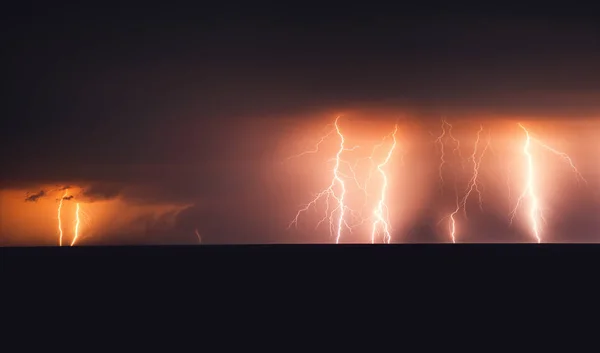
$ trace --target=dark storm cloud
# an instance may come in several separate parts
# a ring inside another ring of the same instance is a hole
[[[50,193],[57,190],[62,191],[67,190],[71,187],[69,186],[63,186],[65,187],[60,187],[56,189],[53,189],[48,191],[44,190],[40,190],[39,192],[33,194],[26,197],[25,201],[28,202],[35,202],[37,201],[41,198],[46,196]],[[73,194],[69,196],[62,198],[65,200],[69,200],[73,198]],[[33,182],[33,184],[38,184],[41,182],[37,181],[39,182]]]
[[[68,200],[66,201],[71,200],[75,197],[72,195],[68,195],[70,196],[66,196],[61,199],[63,200]]]
[[[121,198],[129,202],[195,204],[176,216],[175,239],[193,237],[197,226],[206,242],[270,241],[282,237],[265,210],[289,207],[263,197],[270,185],[264,176],[277,160],[273,152],[281,135],[294,125],[284,119],[324,111],[336,112],[368,106],[412,111],[420,120],[438,121],[441,114],[484,116],[488,114],[587,117],[597,112],[600,52],[597,27],[585,19],[560,21],[526,17],[500,18],[468,13],[462,16],[430,14],[430,10],[416,11],[404,8],[399,17],[381,8],[287,9],[248,9],[245,17],[226,9],[203,9],[203,13],[168,11],[146,16],[152,9],[135,10],[133,18],[122,12],[89,12],[75,7],[51,9],[43,5],[23,8],[18,19],[10,21],[13,48],[7,81],[15,97],[9,101],[11,113],[0,124],[0,136],[12,149],[1,156],[0,186],[6,187],[61,183],[85,187],[81,197],[91,201]],[[426,225],[438,219],[423,218],[422,240],[433,241],[437,236]],[[162,231],[153,226],[146,236],[158,240]],[[138,220],[152,225],[153,220]]]
[[[25,200],[27,202],[36,202],[41,198],[45,196],[46,196],[46,192],[44,190],[40,190],[40,191],[34,194],[27,196]]]

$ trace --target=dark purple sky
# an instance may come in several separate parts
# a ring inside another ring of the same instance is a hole
[[[415,112],[412,122],[424,125],[439,120],[441,114],[455,114],[473,110],[502,115],[529,114],[560,119],[588,118],[597,108],[600,95],[600,26],[590,10],[563,8],[452,10],[426,6],[324,5],[255,4],[253,9],[235,5],[198,5],[194,8],[155,8],[151,6],[114,8],[39,3],[5,11],[3,25],[8,36],[8,59],[3,77],[10,91],[0,129],[3,146],[0,185],[5,188],[24,187],[35,191],[36,184],[83,184],[97,197],[133,199],[137,202],[179,202],[196,204],[179,215],[174,229],[149,231],[141,235],[115,234],[94,242],[190,242],[189,233],[201,223],[209,243],[328,241],[316,235],[295,239],[279,227],[297,205],[289,203],[314,190],[294,191],[290,180],[274,182],[283,175],[276,152],[283,136],[307,119],[322,123],[328,112],[371,106]],[[439,219],[424,213],[404,238],[409,241],[440,241],[430,230]],[[578,208],[556,227],[566,232],[595,226],[593,213],[579,212],[592,204]],[[472,223],[489,232],[488,239],[506,236],[505,219],[483,215]],[[151,185],[142,191],[130,191],[141,185]]]

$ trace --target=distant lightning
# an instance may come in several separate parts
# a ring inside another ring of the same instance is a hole
[[[201,243],[201,237],[199,233],[198,229],[195,229],[195,235],[196,235],[198,239],[198,243]]]
[[[76,217],[74,231],[74,236],[71,243],[71,246],[73,246],[76,242],[79,236],[80,218],[80,205],[78,202],[76,205],[76,211],[75,213]]]
[[[384,217],[384,212],[388,209],[385,203],[385,199],[388,186],[388,179],[386,174],[383,170],[383,167],[388,163],[397,144],[396,135],[399,126],[396,125],[392,134],[393,143],[388,152],[384,161],[377,166],[377,169],[381,175],[383,182],[381,189],[380,199],[377,204],[377,207],[374,212],[375,220],[372,227],[371,242],[374,243],[377,232],[380,227],[382,228],[384,235],[384,241],[390,244],[391,238],[389,221],[389,217],[386,211]]]
[[[537,196],[536,179],[536,171],[531,150],[531,143],[534,142],[549,151],[565,160],[573,170],[578,178],[586,183],[586,180],[576,168],[571,158],[565,153],[557,150],[545,144],[541,141],[530,136],[530,132],[520,123],[517,125],[525,132],[526,138],[523,148],[523,152],[527,163],[527,173],[525,186],[523,192],[519,197],[514,208],[511,213],[510,222],[512,224],[517,211],[526,196],[529,201],[529,211],[528,213],[530,222],[531,232],[539,244],[542,240],[541,235],[541,224],[544,220],[543,214],[540,206],[539,197]]]
[[[61,217],[61,212],[64,198],[67,197],[68,193],[68,189],[65,189],[65,191],[63,195],[60,199],[57,212],[58,225],[59,237],[59,246],[62,246],[63,234],[62,222]]]
[[[446,163],[447,165],[445,150],[445,141],[449,138],[454,142],[455,146],[452,152],[456,154],[462,159],[460,148],[460,142],[452,133],[453,126],[444,119],[442,119],[442,133],[436,138],[435,143],[439,145],[440,153],[440,164],[438,170],[440,182],[440,187],[443,191],[444,178],[443,177],[443,168]]]
[[[490,139],[488,134],[488,141],[486,145],[480,154],[478,159],[475,158],[477,154],[480,141],[480,136],[483,131],[483,126],[480,126],[480,130],[478,131],[473,152],[469,159],[472,163],[473,167],[471,179],[469,181],[466,192],[461,202],[461,205],[465,215],[465,219],[467,217],[466,204],[472,192],[475,191],[478,196],[479,205],[480,209],[484,209],[483,208],[482,194],[479,188],[479,172],[482,160],[486,152],[490,145]]]
[[[452,242],[452,243],[456,243],[456,231],[457,231],[455,215],[459,212],[461,207],[460,207],[458,195],[458,191],[456,187],[456,182],[455,184],[454,190],[455,192],[455,197],[456,207],[454,211],[449,215],[449,232]]]
[[[288,160],[301,157],[308,154],[313,154],[319,152],[320,146],[323,142],[333,134],[337,129],[337,124],[336,127],[331,129],[328,133],[321,137],[321,138],[316,144],[314,149],[312,150],[305,151],[295,155],[288,157],[287,160]]]
[[[84,221],[88,222],[88,215],[83,212],[80,207],[80,203],[76,203],[75,218],[73,227],[73,238],[69,246],[74,246],[80,236],[81,222],[83,216]],[[57,210],[57,214],[59,237],[59,246],[62,246],[63,242],[64,233],[62,219],[62,214],[63,202],[66,200],[70,200],[74,197],[68,195],[69,187],[65,187],[60,190],[64,190],[64,194],[60,197],[58,206]]]
[[[488,134],[488,140],[486,145],[477,158],[481,138],[481,134],[484,130],[481,124],[477,133],[473,152],[469,158],[473,166],[471,177],[468,183],[463,197],[459,200],[456,182],[454,186],[456,202],[456,208],[446,217],[442,221],[447,218],[449,219],[449,234],[452,241],[455,244],[457,236],[456,216],[462,208],[466,219],[467,217],[466,205],[469,198],[474,191],[478,194],[479,208],[483,209],[482,193],[479,187],[479,173],[482,159],[490,145],[491,141]],[[445,125],[450,127],[449,132],[452,126],[444,120],[442,127],[443,131],[436,142],[440,144],[440,148],[442,155],[440,167],[440,177],[441,175],[442,167],[446,162],[444,158],[443,138],[445,133]],[[454,152],[461,156],[460,151],[460,141],[452,136],[455,146]]]

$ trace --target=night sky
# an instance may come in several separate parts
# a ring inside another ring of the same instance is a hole
[[[3,21],[6,49],[3,80],[8,86],[0,130],[2,145],[0,176],[0,245],[56,245],[56,189],[68,186],[77,190],[73,197],[91,210],[83,244],[195,244],[197,228],[204,244],[332,242],[327,229],[312,230],[319,217],[302,221],[297,231],[285,229],[300,205],[329,183],[327,160],[335,155],[335,142],[317,158],[286,162],[286,157],[312,148],[339,113],[347,117],[346,126],[369,121],[382,138],[400,117],[400,140],[406,141],[405,163],[393,163],[395,181],[391,187],[391,220],[398,219],[393,242],[448,242],[445,229],[437,224],[453,205],[453,186],[447,183],[438,191],[437,166],[439,156],[429,131],[439,135],[441,116],[456,124],[456,134],[472,140],[480,124],[497,127],[502,141],[513,136],[519,144],[524,137],[515,122],[527,121],[540,139],[548,138],[571,156],[589,184],[577,184],[570,169],[558,157],[544,156],[556,171],[539,173],[556,181],[555,187],[544,187],[547,241],[590,242],[600,238],[594,231],[600,226],[599,167],[600,145],[596,141],[600,103],[600,25],[591,10],[583,8],[443,8],[434,6],[355,4],[255,4],[250,8],[235,4],[155,7],[151,5],[111,8],[101,5],[47,4],[40,2],[7,9]],[[503,159],[501,141],[497,153],[487,159],[483,213],[471,206],[465,242],[532,242],[527,227],[508,227],[504,169],[493,164]],[[24,201],[42,189],[47,193],[35,201]],[[465,141],[465,156],[474,141]],[[514,184],[513,197],[520,192],[519,184]]]

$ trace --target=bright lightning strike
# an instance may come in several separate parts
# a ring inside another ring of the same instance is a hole
[[[73,238],[69,246],[74,246],[80,236],[81,222],[83,216],[84,221],[88,221],[88,217],[81,209],[79,203],[76,203],[75,216],[73,228]],[[57,214],[59,237],[59,246],[63,245],[64,232],[62,220],[62,212],[63,204],[65,200],[69,200],[74,196],[69,196],[68,191],[68,187],[64,187],[64,194],[60,197],[58,206],[57,210]]]
[[[449,232],[451,237],[452,243],[456,243],[456,221],[455,217],[456,215],[460,210],[460,206],[458,196],[458,191],[455,183],[455,194],[456,208],[449,216],[450,221],[449,224]]]
[[[527,175],[525,189],[518,199],[514,210],[511,217],[511,224],[517,209],[518,209],[524,197],[528,196],[530,204],[529,215],[531,224],[532,232],[538,243],[541,243],[540,228],[539,223],[542,216],[537,195],[536,196],[535,183],[535,169],[530,149],[531,139],[529,132],[523,125],[519,123],[519,127],[524,130],[526,136],[526,140],[523,147],[523,154],[525,155],[527,163]]]
[[[57,211],[58,226],[59,236],[59,246],[62,246],[63,236],[63,230],[62,226],[61,213],[63,204],[63,200],[68,196],[68,189],[65,189],[65,191],[63,195],[60,199]]]
[[[80,205],[78,202],[76,205],[76,211],[75,215],[76,215],[74,230],[74,236],[71,244],[72,247],[76,242],[79,236],[80,220]]]
[[[579,171],[578,171],[570,157],[565,153],[559,151],[530,136],[530,132],[520,123],[517,125],[525,132],[526,138],[523,148],[523,153],[525,156],[527,164],[527,175],[524,190],[518,199],[515,207],[511,213],[510,223],[512,224],[516,213],[524,198],[527,197],[529,201],[529,211],[528,213],[531,231],[538,243],[542,242],[541,233],[541,222],[544,221],[536,188],[536,171],[531,150],[531,144],[533,141],[545,149],[562,158],[568,163],[578,177],[578,180],[582,180],[587,183]]]
[[[340,117],[337,117],[334,124],[334,130],[320,139],[314,149],[297,155],[301,156],[308,153],[316,153],[327,137],[335,133],[339,139],[339,143],[335,157],[330,160],[334,162],[331,181],[328,187],[317,194],[313,200],[300,209],[289,226],[296,225],[301,214],[307,211],[312,207],[316,207],[319,200],[323,200],[326,208],[324,217],[317,223],[316,227],[325,222],[329,224],[330,234],[339,244],[345,228],[351,233],[354,227],[359,226],[372,219],[371,232],[371,240],[374,244],[376,234],[383,233],[384,241],[389,243],[391,239],[389,221],[388,208],[386,204],[386,195],[388,187],[388,177],[384,169],[388,163],[397,144],[396,135],[398,128],[397,124],[392,133],[387,136],[378,144],[374,147],[369,157],[357,159],[353,164],[342,158],[343,153],[354,151],[360,147],[346,147],[346,138],[340,129],[339,122]],[[371,195],[367,191],[368,184],[372,177],[374,169],[378,171],[383,183],[380,193],[377,198],[377,203],[370,217],[363,217],[361,212],[351,209],[347,203],[347,194],[354,185],[365,194],[365,203],[364,208],[367,204]],[[360,161],[368,158],[370,163],[369,172],[365,182],[361,184],[355,170]],[[374,162],[375,151],[384,145],[386,139],[392,137],[393,143],[386,155],[385,159],[378,164]],[[348,217],[360,220],[354,224],[348,224]],[[350,185],[346,181],[354,181]]]
[[[341,155],[344,150],[344,146],[345,140],[343,135],[339,129],[338,123],[339,116],[335,122],[336,131],[340,139],[340,147],[336,155],[336,163],[334,169],[334,180],[338,182],[341,188],[341,196],[337,199],[338,203],[338,207],[340,214],[337,223],[337,228],[336,243],[340,243],[339,242],[341,235],[342,229],[342,225],[344,218],[345,210],[344,199],[346,192],[346,187],[344,182],[341,178],[339,172],[340,163],[340,159]]]
[[[355,149],[345,149],[345,138],[340,130],[338,122],[341,117],[337,116],[334,125],[336,133],[340,139],[339,147],[335,159],[335,165],[333,169],[333,177],[331,183],[327,188],[316,195],[314,199],[298,212],[294,220],[290,223],[290,227],[297,224],[298,219],[301,213],[316,205],[316,203],[324,196],[327,208],[325,217],[317,224],[317,228],[324,220],[329,220],[330,232],[335,238],[338,244],[342,234],[343,225],[351,229],[345,222],[344,218],[347,208],[345,204],[346,186],[340,171],[340,166],[342,162],[341,156],[344,151],[353,150]],[[320,139],[315,150],[302,153],[298,156],[308,153],[314,153],[318,151],[318,147],[332,132]],[[337,205],[333,210],[329,211],[329,202],[332,197]],[[339,186],[340,191],[338,196],[335,190],[335,186]],[[337,220],[334,218],[337,212]]]
[[[371,242],[375,243],[375,237],[380,227],[382,228],[386,242],[390,244],[391,238],[389,221],[389,217],[387,214],[387,206],[385,203],[385,198],[388,185],[388,178],[382,168],[388,163],[397,144],[396,135],[398,128],[397,124],[392,134],[393,143],[386,156],[385,160],[377,166],[377,169],[381,175],[383,182],[381,189],[380,199],[374,212],[376,218],[373,224],[371,238]],[[383,215],[385,210],[385,216]]]

